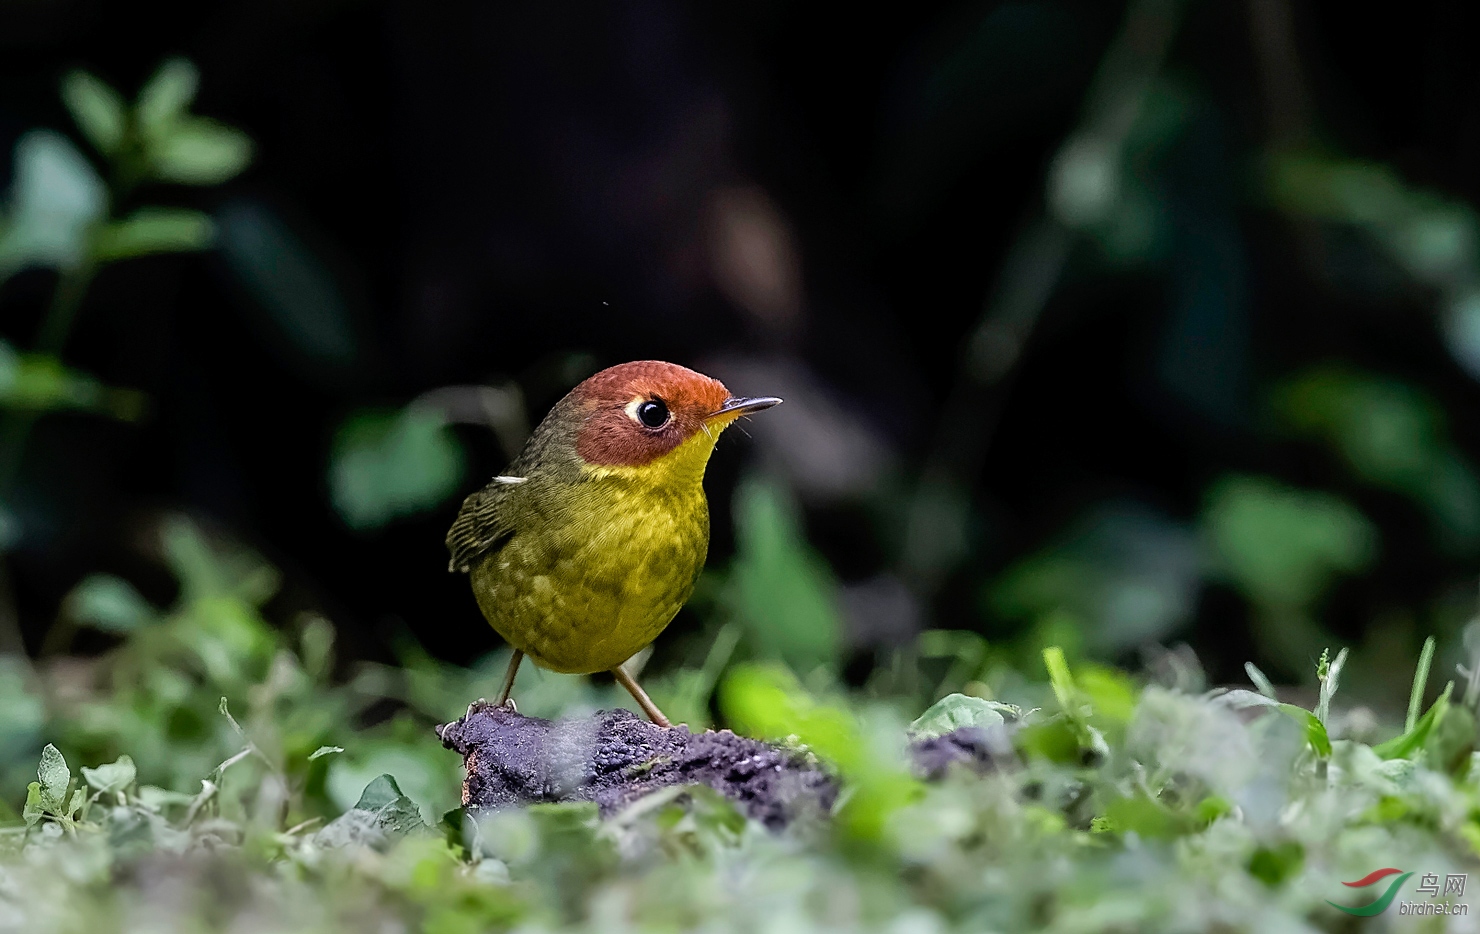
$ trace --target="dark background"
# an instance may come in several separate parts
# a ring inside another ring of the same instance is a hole
[[[1160,72],[1192,101],[1181,131],[1147,158],[1171,232],[1155,262],[1108,264],[1078,240],[1012,373],[979,396],[963,393],[960,359],[1012,245],[1044,212],[1044,174],[1085,111],[1087,88],[1126,11],[1101,2],[915,3],[880,8],[776,3],[217,3],[213,4],[0,3],[0,153],[33,126],[73,131],[55,90],[67,69],[85,67],[131,96],[167,55],[189,56],[203,75],[195,110],[244,129],[257,144],[251,169],[218,189],[143,191],[139,197],[214,211],[267,210],[293,235],[333,311],[268,312],[220,255],[146,257],[106,269],[90,293],[64,357],[73,365],[148,394],[151,415],[139,426],[65,414],[41,421],[28,447],[13,507],[27,531],[9,558],[14,604],[27,651],[39,653],[63,595],[91,570],[114,571],[165,602],[173,583],[137,542],[139,525],[158,510],[185,509],[259,549],[287,575],[274,614],[315,605],[336,622],[349,655],[379,659],[405,630],[445,659],[467,662],[497,645],[460,579],[447,575],[442,540],[456,500],[371,531],[352,531],[331,507],[325,477],[335,427],[359,408],[400,405],[437,386],[516,381],[535,420],[576,380],[602,365],[651,356],[715,370],[739,393],[779,393],[801,408],[815,386],[883,464],[860,485],[797,482],[810,537],[845,585],[897,577],[907,605],[870,630],[865,610],[850,615],[859,658],[925,624],[1013,637],[1024,625],[981,610],[980,589],[1103,500],[1133,499],[1180,524],[1195,520],[1209,484],[1229,470],[1272,475],[1294,485],[1338,490],[1381,529],[1382,554],[1368,574],[1336,584],[1319,613],[1336,636],[1357,642],[1383,614],[1408,613],[1404,652],[1432,625],[1428,607],[1476,573],[1476,554],[1439,545],[1413,502],[1353,481],[1327,449],[1269,432],[1264,401],[1276,380],[1333,359],[1410,384],[1437,401],[1461,452],[1480,453],[1479,387],[1454,360],[1436,325],[1433,290],[1408,282],[1354,233],[1337,230],[1312,252],[1309,228],[1259,191],[1259,161],[1279,140],[1282,104],[1263,78],[1248,4],[1190,3]],[[1297,135],[1322,149],[1387,165],[1409,184],[1466,203],[1480,195],[1480,12],[1456,0],[1413,3],[1368,16],[1347,4],[1296,1],[1288,7],[1305,103]],[[899,513],[944,437],[975,437],[984,467],[961,460],[972,515],[968,553],[935,575],[910,575]],[[1198,586],[1195,610],[1160,639],[1190,641],[1215,679],[1235,678],[1248,657],[1287,677],[1305,661],[1281,659],[1252,633],[1247,595],[1215,576]],[[726,282],[717,225],[739,217],[799,269],[799,285],[769,304]],[[732,431],[710,469],[717,566],[730,554],[729,490],[744,470],[797,440],[765,433],[758,418],[752,440]],[[54,274],[30,269],[0,286],[0,334],[24,347],[42,316]],[[501,468],[506,456],[486,429],[458,427],[472,461],[464,491]],[[1218,321],[1188,324],[1178,295],[1203,286],[1227,298]],[[781,387],[758,379],[774,372],[804,374]]]

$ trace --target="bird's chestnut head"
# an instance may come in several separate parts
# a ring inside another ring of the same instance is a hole
[[[734,398],[721,382],[685,367],[659,361],[638,361],[605,368],[576,386],[569,395],[581,422],[576,435],[576,452],[586,464],[598,467],[638,467],[653,463],[696,437],[706,439],[699,443],[704,461],[720,431],[740,416],[775,405],[782,400],[772,397]]]

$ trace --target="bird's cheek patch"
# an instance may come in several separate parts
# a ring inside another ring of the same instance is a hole
[[[650,463],[670,451],[682,441],[681,435],[673,431],[644,431],[632,423],[624,410],[613,408],[604,411],[586,421],[577,435],[576,452],[588,464],[603,466],[640,466]]]

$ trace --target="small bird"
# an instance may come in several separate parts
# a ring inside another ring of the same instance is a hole
[[[781,403],[777,397],[733,397],[721,382],[684,367],[660,361],[638,361],[610,367],[581,382],[553,407],[506,472],[465,500],[447,536],[451,572],[468,572],[477,603],[490,624],[515,649],[496,704],[506,705],[523,657],[553,671],[572,673],[612,672],[656,725],[671,724],[622,664],[660,635],[691,594],[708,552],[709,514],[701,480],[719,434],[736,419]]]

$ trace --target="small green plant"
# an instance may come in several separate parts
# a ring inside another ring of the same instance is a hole
[[[225,756],[193,779],[195,790],[142,783],[159,765],[123,756],[75,776],[56,746],[45,747],[20,820],[0,831],[0,917],[24,930],[129,930],[141,911],[158,923],[205,931],[357,931],[369,924],[427,931],[632,929],[754,929],[778,918],[804,930],[845,922],[857,930],[1188,931],[1346,930],[1347,883],[1389,864],[1444,877],[1467,873],[1480,855],[1480,796],[1474,712],[1446,689],[1395,738],[1375,746],[1345,737],[1339,690],[1345,652],[1321,657],[1316,710],[1279,703],[1262,673],[1251,690],[1192,691],[1069,660],[1052,646],[1044,654],[1046,680],[1031,689],[1052,704],[1030,709],[958,694],[945,697],[905,730],[896,711],[839,690],[821,698],[775,665],[740,665],[723,683],[720,706],[733,725],[803,747],[836,769],[845,787],[832,821],[778,834],[746,821],[731,803],[705,788],[667,788],[603,819],[590,804],[543,804],[476,815],[457,809],[427,813],[391,774],[373,777],[337,810],[304,819],[311,787],[291,778],[358,750],[369,734],[344,734],[342,743],[280,757],[281,744],[234,718],[224,698],[214,706]],[[944,738],[962,727],[989,737],[998,760],[985,774],[962,767],[931,783],[911,778],[903,740]],[[1422,698],[1428,672],[1420,666],[1413,696]],[[159,901],[159,886],[184,895]]]
[[[32,348],[23,352],[0,337],[0,549],[23,532],[4,506],[13,493],[31,424],[40,414],[61,410],[82,410],[128,421],[142,417],[146,402],[139,392],[106,386],[94,376],[69,367],[61,360],[76,318],[95,275],[108,264],[151,254],[202,251],[213,244],[216,225],[200,210],[138,203],[137,191],[155,184],[216,185],[241,173],[251,160],[252,144],[243,132],[190,112],[200,78],[192,63],[178,58],[166,61],[129,106],[115,89],[85,71],[71,72],[63,82],[62,97],[79,129],[103,162],[102,174],[64,135],[48,129],[29,130],[15,145],[13,185],[0,203],[0,283],[28,266],[56,269],[58,279]]]

